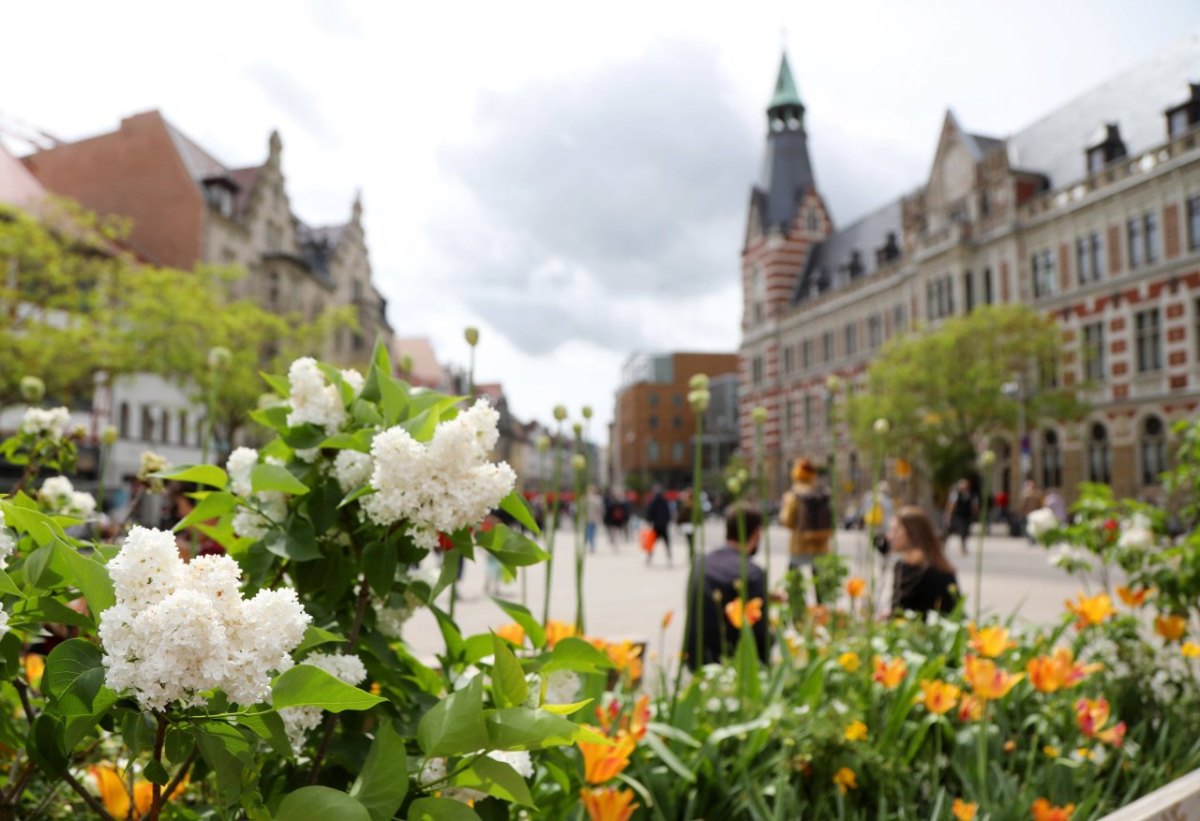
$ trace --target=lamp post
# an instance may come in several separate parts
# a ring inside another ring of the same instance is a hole
[[[1016,380],[1004,383],[1000,389],[1006,397],[1017,400],[1017,424],[1019,475],[1021,481],[1027,479],[1031,473],[1031,455],[1026,431],[1025,394],[1022,374],[1018,374]]]

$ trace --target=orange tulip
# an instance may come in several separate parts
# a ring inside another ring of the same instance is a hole
[[[1189,658],[1195,658],[1200,657],[1200,644],[1190,641],[1185,641],[1181,646],[1181,652],[1184,657]]]
[[[1009,639],[1009,631],[1005,628],[998,626],[993,626],[978,630],[973,622],[968,625],[971,646],[980,655],[987,658],[996,658],[1006,650],[1016,646],[1016,642]]]
[[[637,740],[641,740],[645,736],[647,729],[647,725],[651,717],[651,711],[649,706],[650,698],[649,693],[639,696],[633,707],[630,722],[630,733]]]
[[[745,620],[751,627],[761,620],[763,603],[761,597],[755,597],[744,604],[741,598],[735,599],[725,606],[726,618],[733,627],[740,630]]]
[[[964,676],[976,697],[982,700],[993,700],[1002,698],[1023,678],[1024,674],[1013,674],[998,668],[992,660],[977,658],[971,655],[966,655],[964,665]]]
[[[886,662],[881,656],[875,656],[874,661],[874,669],[873,680],[882,684],[886,689],[895,689],[906,676],[907,670],[906,662],[901,658],[896,658]]]
[[[944,714],[955,706],[961,693],[960,687],[937,680],[920,682],[920,686],[923,693],[919,700],[923,702],[925,707],[929,712],[940,715]]]
[[[957,821],[974,821],[977,811],[977,803],[973,802],[967,803],[960,798],[956,798],[953,803],[952,808],[952,814]]]
[[[844,732],[844,739],[849,742],[862,741],[868,739],[868,727],[864,722],[857,720],[853,720],[847,727]]]
[[[564,638],[573,637],[577,635],[574,625],[557,620],[548,620],[545,626],[546,646],[551,649],[556,645],[558,641]]]
[[[830,619],[830,611],[828,607],[824,605],[808,605],[807,610],[814,626],[822,627],[828,626]]]
[[[847,594],[853,599],[860,597],[866,589],[866,581],[860,577],[852,577],[847,580],[845,587]]]
[[[833,776],[833,782],[838,788],[842,795],[846,794],[849,789],[857,789],[856,775],[853,770],[847,767],[842,767]]]
[[[596,785],[603,784],[614,778],[628,766],[630,757],[636,745],[636,739],[626,731],[619,731],[611,744],[605,744],[582,741],[577,742],[584,759],[585,769],[585,778],[588,783]],[[597,732],[597,728],[587,728]]]
[[[1125,605],[1135,608],[1142,606],[1151,592],[1151,588],[1143,588],[1137,591],[1132,590],[1124,586],[1117,586],[1117,592],[1119,597]]]
[[[1079,593],[1075,602],[1068,600],[1066,604],[1067,609],[1077,616],[1076,627],[1081,630],[1088,626],[1098,625],[1115,612],[1111,599],[1107,594],[1102,593],[1092,597],[1086,597],[1083,593]]]
[[[628,673],[631,680],[641,679],[642,674],[642,662],[641,657],[642,649],[641,645],[635,645],[632,641],[627,641],[607,643],[602,648],[619,672]]]
[[[857,671],[860,665],[860,657],[856,653],[848,651],[839,655],[837,661],[840,666],[848,672],[852,673]]]
[[[978,698],[970,696],[963,696],[960,701],[959,708],[957,715],[960,722],[977,721],[982,719],[984,702]]]
[[[666,630],[669,626],[673,618],[673,610],[669,610],[665,612],[662,618],[661,625],[661,629]]]
[[[1110,707],[1106,699],[1101,698],[1094,700],[1084,698],[1077,701],[1076,706],[1077,722],[1082,733],[1087,737],[1092,737],[1119,748],[1122,744],[1126,730],[1126,723],[1122,721],[1111,727],[1105,728],[1110,716]]]
[[[633,791],[628,789],[618,790],[611,787],[604,788],[584,788],[580,790],[580,799],[590,821],[628,821],[639,804],[631,803],[634,797]]]
[[[36,653],[27,653],[24,658],[24,662],[25,678],[29,685],[36,689],[40,689],[40,684],[45,668],[45,662],[44,657]]]
[[[1071,651],[1064,647],[1057,647],[1052,656],[1041,656],[1030,659],[1026,666],[1031,682],[1039,692],[1052,693],[1060,689],[1074,686],[1082,681],[1091,673],[1101,669],[1103,665],[1096,663],[1086,665],[1075,663]]]
[[[1154,623],[1155,631],[1167,641],[1178,641],[1184,636],[1187,630],[1187,617],[1178,615],[1173,614],[1164,616],[1157,616]]]
[[[1031,807],[1033,821],[1069,821],[1075,809],[1075,805],[1058,806],[1052,805],[1046,798],[1038,798]]]
[[[494,633],[499,637],[519,647],[524,644],[525,636],[525,631],[518,623],[511,623],[495,629]]]
[[[101,801],[110,815],[117,819],[127,818],[132,808],[136,816],[140,817],[150,811],[153,797],[153,786],[149,781],[140,778],[134,783],[132,799],[118,768],[106,762],[89,768],[88,772],[95,784]],[[186,775],[170,794],[163,793],[162,802],[180,795],[190,780]]]

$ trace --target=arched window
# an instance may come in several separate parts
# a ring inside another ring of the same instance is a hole
[[[1099,422],[1091,424],[1087,447],[1088,461],[1088,480],[1096,483],[1111,484],[1111,449],[1106,426]]]
[[[161,443],[169,443],[170,423],[170,412],[166,409],[162,409],[160,417],[161,420],[159,434]]]
[[[125,439],[130,437],[130,408],[128,402],[122,402],[119,409],[118,426],[118,430],[121,438]]]
[[[1042,488],[1058,488],[1062,486],[1062,477],[1061,454],[1058,433],[1050,428],[1043,432],[1043,445],[1041,457],[1042,463]]]
[[[1165,434],[1163,422],[1160,418],[1154,415],[1149,415],[1143,420],[1139,433],[1139,445],[1141,469],[1141,480],[1143,485],[1153,485],[1159,483],[1161,474],[1166,470],[1165,451]]]
[[[819,218],[815,208],[810,208],[807,212],[806,226],[809,231],[815,232],[819,230]]]

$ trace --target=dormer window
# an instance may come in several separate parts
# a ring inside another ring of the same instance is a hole
[[[1086,153],[1087,168],[1089,175],[1102,171],[1109,163],[1126,155],[1127,151],[1124,143],[1120,136],[1119,127],[1116,123],[1104,124],[1093,136]]]
[[[861,256],[858,250],[854,250],[851,255],[851,258],[846,267],[847,272],[852,280],[860,276],[864,273],[864,267],[862,263]]]
[[[831,285],[831,280],[829,270],[823,267],[819,270],[816,282],[818,295],[828,290]]]
[[[900,257],[900,251],[895,232],[888,232],[885,245],[876,250],[877,264],[882,265],[894,261]]]
[[[233,218],[234,195],[237,188],[231,179],[223,177],[214,177],[203,180],[203,187],[205,198],[209,206],[216,209],[227,218]]]
[[[1168,135],[1171,140],[1181,136],[1191,130],[1200,120],[1200,84],[1194,83],[1189,83],[1190,97],[1187,101],[1170,109],[1165,112],[1168,126]]]

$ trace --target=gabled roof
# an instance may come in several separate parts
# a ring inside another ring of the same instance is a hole
[[[1051,189],[1064,189],[1087,176],[1085,152],[1091,137],[1105,123],[1117,122],[1129,155],[1134,157],[1167,140],[1164,111],[1187,99],[1190,83],[1200,79],[1200,36],[1198,32],[1159,52],[1154,57],[1094,88],[1011,136],[1007,141],[1009,161],[1013,168],[1043,174],[1049,178]]]
[[[880,267],[876,253],[888,244],[890,233],[898,247],[902,237],[901,200],[895,200],[831,235],[814,247],[793,295],[793,304],[812,298],[827,290],[836,290],[860,278],[874,274]],[[849,267],[856,252],[861,271],[852,277]]]

